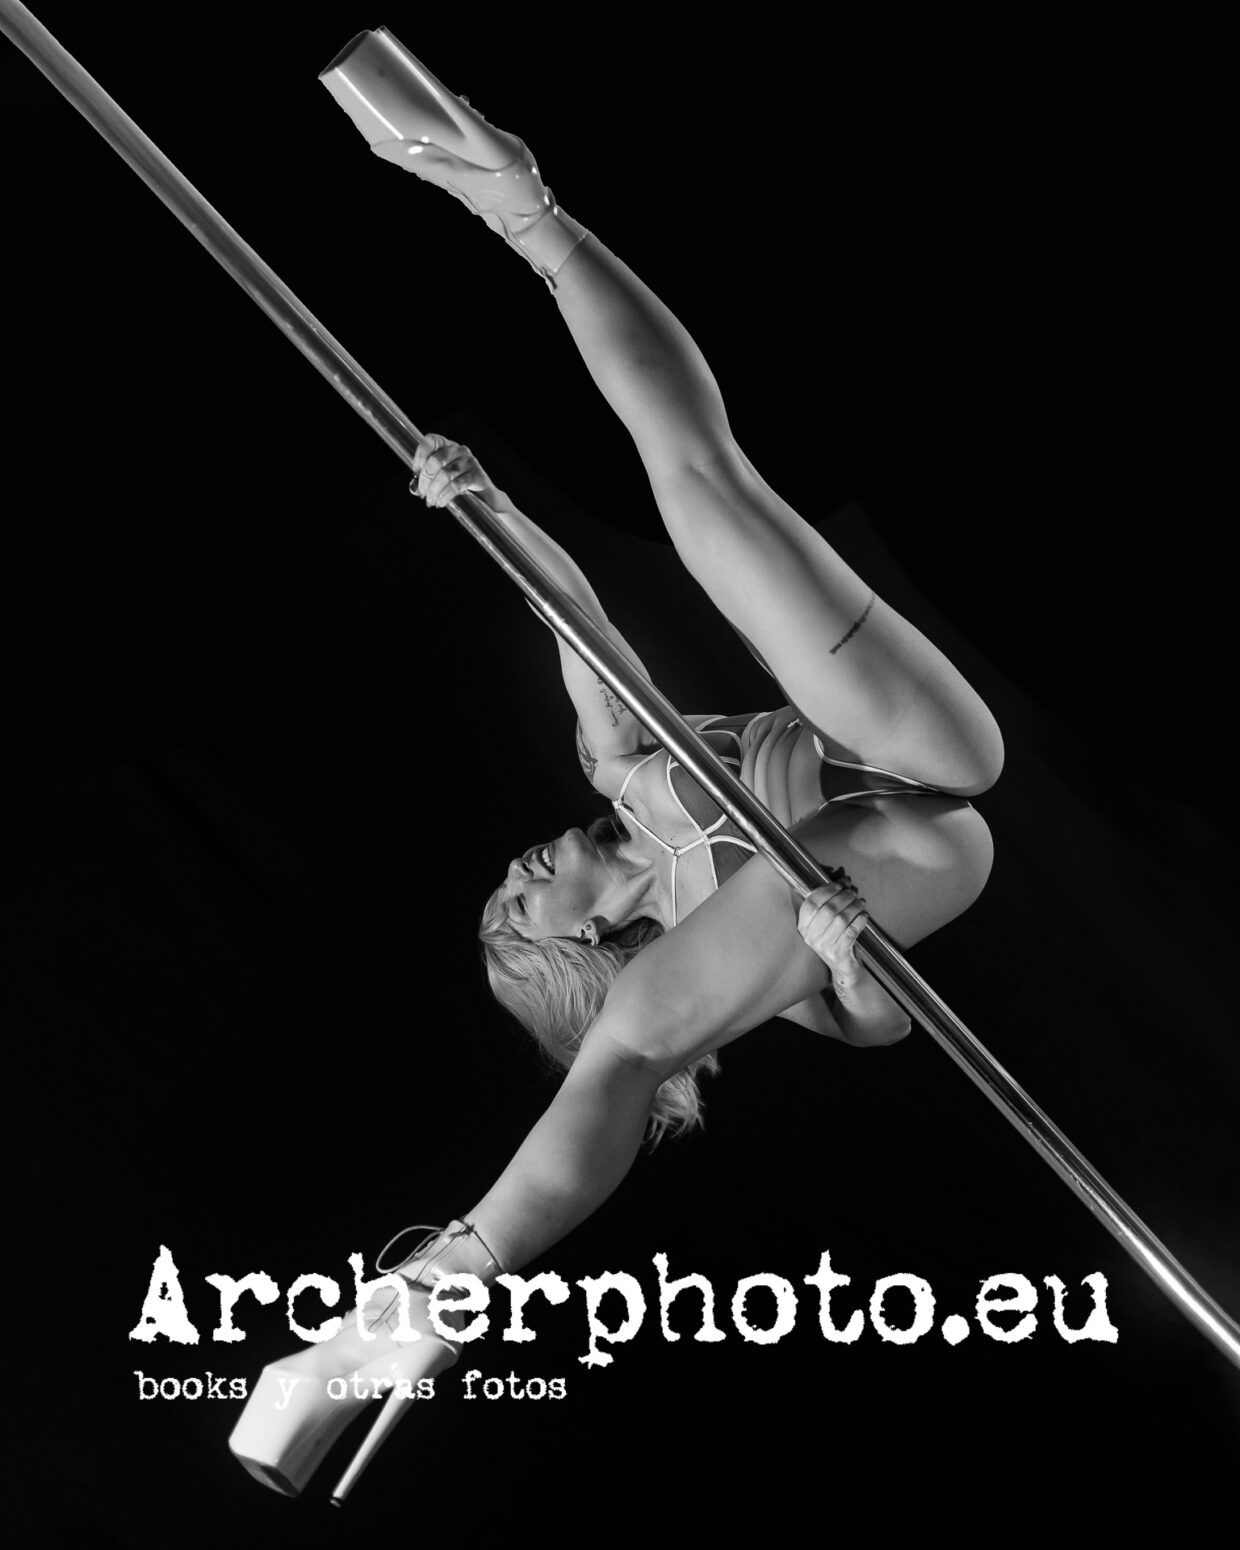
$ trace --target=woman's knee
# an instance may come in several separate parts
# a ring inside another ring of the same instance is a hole
[[[720,405],[719,413],[701,412],[661,418],[643,444],[639,444],[648,479],[659,504],[701,500],[708,492],[714,499],[723,494],[733,501],[746,463]]]
[[[1002,771],[1005,755],[1002,734],[997,722],[987,706],[979,698],[976,724],[972,730],[964,760],[967,784],[958,794],[969,797],[980,795],[996,784]]]
[[[978,810],[970,806],[955,815],[949,827],[954,848],[953,880],[949,892],[955,893],[956,915],[971,907],[982,894],[990,877],[995,855],[993,839],[988,823]]]
[[[700,562],[718,567],[717,540],[726,532],[728,561],[735,562],[738,553],[748,553],[753,565],[773,571],[778,559],[773,543],[780,528],[772,513],[768,488],[752,473],[741,449],[728,429],[698,425],[689,433],[667,438],[654,454],[644,458],[647,475],[668,532],[692,574]],[[731,562],[723,576],[713,577],[716,589],[721,581],[739,581]],[[706,534],[712,535],[708,546],[699,542]]]
[[[884,758],[862,759],[899,773],[913,776],[956,797],[971,798],[982,794],[998,781],[1004,762],[1004,744],[999,726],[988,706],[953,667],[949,672],[936,674],[907,690],[903,707],[893,698],[889,717],[875,725],[874,744],[884,744]]]

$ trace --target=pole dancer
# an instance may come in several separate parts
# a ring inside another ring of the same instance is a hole
[[[297,1492],[355,1406],[325,1397],[333,1378],[391,1379],[392,1396],[335,1494],[343,1499],[415,1386],[456,1359],[427,1318],[427,1297],[439,1275],[466,1271],[486,1281],[530,1263],[599,1206],[623,1179],[646,1132],[688,1127],[700,1114],[696,1075],[725,1044],[777,1014],[856,1045],[886,1044],[907,1034],[911,1022],[853,953],[869,907],[905,948],[955,918],[981,894],[993,857],[988,829],[969,799],[990,787],[1002,764],[1002,740],[991,713],[944,655],[892,609],[778,496],[734,441],[715,379],[689,333],[626,265],[554,204],[524,143],[494,129],[381,32],[354,41],[323,79],[381,156],[466,201],[548,282],[594,382],[632,436],[679,557],[781,686],[782,708],[757,717],[691,717],[713,748],[815,857],[838,870],[803,902],[569,645],[560,642],[560,672],[578,714],[577,753],[590,784],[613,802],[614,818],[530,846],[512,860],[484,910],[481,934],[493,989],[567,1073],[558,1095],[496,1184],[471,1210],[395,1266],[413,1287],[420,1341],[399,1338],[392,1288],[376,1290],[365,1311],[371,1343],[354,1327],[265,1371],[231,1440],[234,1451],[260,1480]],[[430,436],[415,454],[413,489],[434,508],[474,492],[643,678],[641,659],[608,621],[581,570],[487,476],[467,448]]]
[[[671,780],[671,776],[675,772],[671,772],[670,766],[668,766],[668,784],[668,788],[673,796],[674,798],[677,795],[676,788]],[[524,242],[521,243],[522,247],[529,251],[530,242],[530,238],[526,231],[521,233],[525,238]],[[659,948],[660,944],[655,943],[649,952],[650,953],[646,953],[645,958],[653,958]],[[656,840],[656,835],[659,835],[663,831],[658,831],[651,826],[651,830],[648,835],[648,839]],[[702,911],[704,911],[711,907],[711,905],[715,904],[715,899],[707,899],[702,906]],[[704,471],[701,467],[698,467],[698,465],[694,465],[694,479],[698,479]],[[708,496],[718,496],[719,492],[719,487],[709,487],[708,490]],[[436,473],[443,473],[443,468],[439,468],[439,470],[433,470],[429,471],[428,477],[436,477]],[[680,851],[680,849],[685,849],[686,852],[689,846],[671,845],[671,849],[674,849],[674,851]],[[760,736],[761,729],[756,729],[755,732],[752,732],[752,742],[757,740],[759,734]],[[420,474],[428,468],[429,459],[423,460],[422,470],[420,470]],[[625,794],[621,793],[623,794],[618,794],[616,800],[621,803],[626,800]],[[823,743],[823,747],[822,752],[825,752],[825,750],[828,745],[825,738],[819,738]],[[471,474],[473,474],[473,477],[480,477],[479,471],[475,470],[471,470]],[[791,732],[792,728],[791,725],[791,721],[784,731],[785,732]],[[860,618],[863,616],[859,614],[854,621],[854,623],[860,622]],[[722,897],[728,890],[721,890],[721,894],[717,897]],[[12,11],[11,6],[6,5],[5,7],[6,11]],[[668,844],[667,840],[663,840],[663,847],[664,845],[666,850]],[[657,481],[654,478],[654,473],[651,473],[651,479],[653,479],[653,484]],[[441,1256],[439,1261],[440,1265],[440,1268],[442,1268],[443,1260]],[[839,918],[839,911],[837,911],[837,915],[831,917],[835,919]],[[741,746],[741,739],[738,738],[738,744],[735,746]],[[959,795],[963,794],[963,792],[956,792],[952,795]],[[426,1254],[423,1254],[422,1258],[424,1263],[426,1259]],[[873,792],[868,792],[868,795],[877,795]],[[646,814],[649,818],[649,809],[646,809]],[[572,257],[572,253],[568,253],[566,257]],[[729,493],[732,493],[732,487],[729,487]],[[451,499],[451,496],[445,496],[445,499]],[[594,756],[594,750],[591,750],[591,756]],[[832,755],[826,755],[826,758],[830,759]],[[930,798],[930,800],[938,800],[938,798]],[[636,807],[631,811],[637,812]],[[674,903],[674,889],[673,892],[673,901],[670,901]],[[409,1267],[407,1262],[405,1268],[408,1269]],[[561,263],[560,268],[564,267],[563,263]],[[445,470],[449,473],[454,470]],[[552,272],[554,274],[557,272],[553,269]],[[558,212],[552,212],[552,214],[558,214]],[[735,896],[735,890],[733,890],[733,896]],[[603,918],[606,922],[606,916],[603,916]],[[806,935],[811,935],[813,934],[808,932]],[[737,457],[741,456],[741,454],[736,454]],[[834,651],[831,652],[832,656],[834,656]],[[679,860],[679,857],[675,857],[673,858]],[[708,586],[708,591],[710,591],[710,586]],[[853,628],[853,626],[849,626],[849,629]],[[694,915],[694,918],[698,918],[698,916]],[[707,849],[710,849],[710,846],[707,846]],[[536,226],[536,222],[532,224]],[[660,505],[662,505],[662,501],[660,501]],[[665,516],[667,516],[667,512],[665,512]],[[628,805],[632,808],[632,804]],[[717,470],[710,470],[713,471],[719,471]],[[807,712],[806,715],[810,715]],[[741,730],[740,728],[735,730]],[[816,749],[815,752],[819,752]],[[849,924],[846,921],[845,924]],[[756,478],[756,473],[754,477]],[[752,473],[752,470],[749,471]],[[698,826],[701,828],[701,825]],[[698,858],[701,860],[701,857]],[[657,484],[656,489],[657,491]],[[623,816],[622,821],[623,823]]]
[[[959,916],[982,892],[993,857],[988,827],[969,799],[989,788],[1003,763],[1000,731],[986,706],[944,655],[881,599],[775,492],[735,443],[714,377],[687,330],[625,264],[554,204],[524,143],[494,129],[383,33],[362,35],[323,77],[380,156],[466,201],[545,278],[593,380],[633,438],[667,529],[685,566],[777,680],[783,707],[761,716],[689,718],[814,857],[835,867],[834,882],[801,900],[568,644],[560,643],[560,672],[578,714],[577,755],[592,786],[613,802],[614,818],[531,845],[513,859],[485,908],[481,933],[493,989],[568,1074],[551,1106],[485,1198],[396,1267],[413,1286],[419,1342],[399,1339],[391,1288],[376,1290],[365,1310],[373,1344],[348,1325],[332,1340],[266,1369],[231,1440],[235,1453],[265,1483],[296,1492],[324,1452],[321,1443],[357,1406],[326,1398],[326,1383],[355,1374],[394,1382],[385,1408],[335,1494],[342,1500],[414,1388],[457,1357],[427,1320],[427,1295],[440,1274],[468,1271],[488,1283],[541,1255],[610,1196],[632,1164],[645,1133],[691,1126],[701,1111],[696,1076],[722,1046],[777,1014],[859,1046],[888,1043],[908,1033],[910,1021],[853,953],[869,907],[905,948]],[[415,455],[413,488],[434,508],[473,491],[644,678],[639,656],[607,620],[592,589],[572,559],[493,485],[467,448],[430,436]]]

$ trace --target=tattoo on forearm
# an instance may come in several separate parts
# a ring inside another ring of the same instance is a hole
[[[837,644],[831,648],[829,654],[835,654],[861,629],[870,613],[876,599],[876,594],[872,592],[869,600],[863,612]]]
[[[848,1008],[857,1000],[860,980],[860,975],[850,978],[846,978],[833,974],[831,988],[838,1003]]]
[[[611,717],[611,725],[614,727],[619,725],[620,718],[627,713],[627,708],[619,698],[613,694],[601,677],[596,677],[603,702]]]
[[[594,773],[597,767],[598,760],[593,754],[585,738],[580,722],[578,720],[576,732],[576,743],[579,760],[588,779],[593,781]]]

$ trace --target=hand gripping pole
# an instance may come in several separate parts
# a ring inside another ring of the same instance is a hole
[[[408,468],[423,438],[412,422],[134,123],[18,0],[0,0],[0,27],[19,46],[367,422]],[[887,991],[939,1044],[1182,1311],[1234,1363],[1240,1367],[1240,1327],[1185,1271],[1173,1256],[909,964],[877,925],[870,923],[857,942],[857,954]],[[626,703],[651,734],[675,756],[802,897],[828,880],[819,865],[715,755],[656,688],[640,678],[583,611],[560,589],[480,500],[467,492],[446,508],[513,580],[541,616]]]

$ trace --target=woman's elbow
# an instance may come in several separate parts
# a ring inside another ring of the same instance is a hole
[[[913,1031],[913,1024],[901,1004],[887,996],[887,1009],[873,1009],[868,1017],[837,1017],[842,1041],[858,1049],[870,1049],[880,1045],[896,1045]]]
[[[912,1028],[912,1023],[908,1016],[901,1011],[890,1018],[863,1030],[857,1030],[847,1039],[848,1043],[860,1048],[867,1048],[895,1044],[907,1037]]]
[[[607,1009],[586,1035],[576,1064],[581,1065],[583,1057],[587,1057],[589,1067],[610,1081],[633,1086],[649,1086],[652,1092],[682,1068],[685,1062],[670,1037],[661,1036],[654,1018],[643,1019],[641,1023],[609,1015]]]

